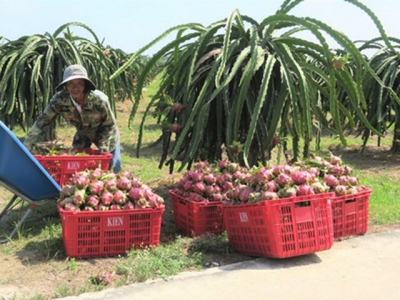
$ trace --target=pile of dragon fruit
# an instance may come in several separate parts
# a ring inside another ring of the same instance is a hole
[[[127,171],[123,171],[119,173],[115,173],[97,168],[97,169],[78,172],[72,176],[70,184],[65,185],[60,192],[59,204],[64,210],[71,211],[97,211],[143,209],[164,207],[164,199],[152,191],[149,186],[143,183],[131,173]]]
[[[264,200],[270,200],[334,192],[337,197],[349,194],[355,194],[361,191],[368,190],[366,186],[361,184],[358,178],[353,175],[353,169],[349,166],[344,164],[340,157],[331,154],[326,157],[318,156],[290,165],[277,165],[259,166],[248,169],[227,160],[220,160],[214,166],[204,161],[196,163],[192,169],[186,172],[173,190],[174,193],[192,201],[202,202],[221,201],[225,204],[237,204],[258,202]]]

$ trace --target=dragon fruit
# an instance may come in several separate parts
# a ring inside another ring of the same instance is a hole
[[[136,201],[136,208],[142,209],[149,208],[150,206],[149,202],[144,198],[140,198],[140,199]]]
[[[343,185],[338,185],[334,187],[333,190],[337,196],[342,196],[346,194],[347,192],[347,187]]]
[[[269,181],[267,182],[263,185],[261,189],[264,191],[266,191],[277,192],[279,188],[276,182],[274,181]]]
[[[144,197],[144,192],[142,188],[131,188],[128,193],[128,195],[129,199],[134,200],[138,200]]]
[[[111,205],[112,202],[114,197],[112,193],[108,191],[104,191],[106,192],[103,192],[100,199],[101,199],[101,203],[107,206]]]
[[[131,179],[131,184],[132,188],[136,188],[141,187],[141,183],[139,179],[139,178],[136,177]]]
[[[120,205],[118,204],[114,204],[116,203],[112,204],[111,203],[109,210],[121,210],[122,209]]]
[[[114,194],[113,198],[115,203],[120,205],[125,204],[126,200],[127,200],[127,196],[125,192],[121,190],[118,190],[114,192]]]
[[[291,186],[293,185],[293,180],[291,176],[285,173],[280,173],[275,180],[276,182],[280,187]]]
[[[123,206],[122,208],[125,210],[133,209],[135,208],[133,203],[131,202],[126,202]]]
[[[98,195],[92,194],[93,195],[89,195],[86,200],[86,204],[91,207],[96,207],[99,203],[100,202],[99,199]]]
[[[290,186],[292,187],[285,187],[279,190],[277,194],[278,194],[279,198],[288,198],[297,196],[297,188],[294,186]]]
[[[99,180],[95,180],[90,183],[88,187],[90,193],[96,194],[97,195],[101,195],[104,189],[105,184],[104,183],[103,181]]]
[[[261,200],[275,200],[279,198],[278,194],[276,192],[270,191],[264,191],[261,195]]]
[[[148,202],[150,207],[154,209],[154,208],[158,208],[162,206],[164,203],[164,202],[163,198],[157,195],[153,194],[153,195],[149,197]]]
[[[331,174],[328,174],[323,177],[324,182],[330,187],[333,188],[339,184],[339,181],[336,176],[335,176]]]
[[[89,175],[89,177],[91,181],[98,180],[103,176],[103,170],[102,170],[98,168],[96,168],[96,169],[92,171]]]
[[[85,190],[81,189],[82,190],[76,190],[73,196],[72,195],[73,203],[78,206],[79,206],[84,204],[85,202],[86,195],[85,194]]]
[[[301,170],[299,171],[293,171],[295,172],[291,173],[291,177],[294,183],[294,184],[299,185],[305,184],[311,180],[311,176],[307,171],[303,171]]]
[[[314,194],[314,192],[311,186],[307,184],[302,184],[297,187],[297,196],[303,196],[310,195]]]
[[[74,194],[75,190],[75,186],[70,184],[63,186],[60,192],[60,197],[61,199],[72,196]]]
[[[205,187],[204,183],[199,181],[194,184],[193,185],[193,190],[195,193],[202,194],[205,192],[206,186]]]
[[[117,188],[121,190],[128,191],[131,189],[132,185],[131,180],[130,180],[126,177],[119,177],[117,180]]]
[[[78,189],[82,189],[86,187],[90,182],[89,178],[87,176],[83,175],[79,175],[73,178],[73,182]]]
[[[117,183],[115,179],[116,178],[114,178],[106,180],[104,186],[106,190],[111,192],[116,190],[117,188]]]

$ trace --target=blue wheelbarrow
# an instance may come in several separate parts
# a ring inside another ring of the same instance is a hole
[[[0,120],[0,185],[3,186],[13,194],[12,198],[5,206],[0,214],[0,220],[4,217],[19,204],[23,207],[26,201],[29,205],[19,219],[15,227],[9,235],[11,239],[28,216],[36,207],[43,205],[51,201],[55,201],[59,197],[61,188],[14,134]],[[6,242],[8,239],[3,239],[0,243]]]

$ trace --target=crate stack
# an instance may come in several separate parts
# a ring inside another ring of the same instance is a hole
[[[207,233],[217,234],[226,231],[230,243],[234,250],[245,255],[275,258],[284,258],[302,255],[330,249],[334,241],[355,235],[365,234],[368,227],[369,196],[373,191],[360,183],[349,166],[344,165],[340,158],[332,155],[327,158],[318,157],[292,165],[285,165],[262,167],[254,167],[248,170],[235,163],[223,160],[214,167],[205,162],[200,162],[185,174],[175,188],[169,191],[173,204],[175,226],[186,235],[196,236]]]

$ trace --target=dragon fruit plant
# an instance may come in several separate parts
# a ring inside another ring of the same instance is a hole
[[[62,209],[69,211],[97,211],[143,209],[154,209],[164,207],[164,202],[163,198],[153,192],[150,187],[143,183],[131,173],[127,171],[123,171],[119,173],[115,173],[98,169],[88,170],[78,172],[73,175],[70,184],[66,185],[61,189],[58,203]]]

